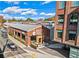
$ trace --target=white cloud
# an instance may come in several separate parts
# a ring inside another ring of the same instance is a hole
[[[37,19],[44,19],[44,17],[40,17]]]
[[[37,15],[36,9],[30,9],[27,11],[20,14],[23,15],[30,14],[33,15]]]
[[[0,14],[1,17],[2,15],[4,19],[14,19],[12,18],[19,20],[17,19],[21,19],[25,20],[26,18],[27,17],[19,16],[12,16],[8,14]]]
[[[4,17],[4,19],[13,19],[13,17],[7,14],[5,14]]]
[[[8,3],[19,4],[21,2],[17,1],[7,1]]]
[[[21,8],[17,6],[12,6],[14,7],[8,7],[3,10],[3,13],[11,14],[15,14],[20,13],[22,15],[30,14],[33,15],[37,15],[36,9],[29,8],[23,9],[25,8]]]
[[[13,17],[13,18],[18,20],[21,19],[26,20],[26,18],[21,16],[19,17]]]
[[[7,14],[0,14],[1,17],[2,15],[4,19],[12,19],[13,17]]]
[[[17,1],[15,2],[13,3],[15,4],[19,4],[19,2]]]
[[[41,12],[40,15],[47,16],[55,16],[55,13],[49,13]]]
[[[0,14],[0,16],[4,16],[4,14]]]
[[[12,6],[14,7],[8,7],[3,10],[3,13],[12,13],[10,14],[16,13],[20,13],[21,11],[16,9],[20,8],[16,6]]]
[[[50,3],[52,1],[46,1],[41,4],[44,5]]]

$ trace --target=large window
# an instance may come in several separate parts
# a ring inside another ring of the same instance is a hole
[[[71,15],[70,24],[72,24],[77,25],[78,17],[77,13]]]
[[[25,36],[26,35],[22,34],[22,39],[25,40]]]
[[[64,9],[65,5],[65,1],[61,1],[59,4],[59,9]]]
[[[31,36],[31,38],[32,42],[36,42],[36,36]]]
[[[18,31],[18,35],[20,38],[20,33]]]
[[[57,30],[58,38],[62,38],[63,30]]]
[[[75,7],[79,6],[79,1],[72,1],[72,6]]]
[[[15,35],[17,35],[17,32],[15,32]]]
[[[69,40],[75,40],[76,38],[76,31],[69,31]]]

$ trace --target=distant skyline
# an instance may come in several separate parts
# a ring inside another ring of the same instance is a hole
[[[36,20],[40,18],[47,18],[55,16],[56,8],[56,1],[0,1],[0,15],[4,16],[5,19],[13,19],[11,18],[20,19],[24,19],[31,18]]]

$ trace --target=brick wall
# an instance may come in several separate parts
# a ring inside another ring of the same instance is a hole
[[[50,33],[49,29],[46,28],[42,26],[39,27],[33,30],[28,32],[24,32],[26,34],[24,35],[28,37],[26,38],[25,39],[25,44],[29,46],[30,44],[31,46],[31,37],[33,34],[34,31],[36,35],[42,35],[43,39],[43,40],[47,38],[50,39]],[[9,27],[11,28],[8,28],[8,31],[13,33],[14,31],[17,32],[21,33],[24,31],[17,29],[13,28]],[[19,37],[20,42],[21,41],[22,41],[21,37],[22,35]],[[16,35],[15,34],[15,36],[16,36]],[[44,36],[44,37],[43,38],[43,36]]]

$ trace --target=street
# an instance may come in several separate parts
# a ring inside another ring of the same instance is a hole
[[[0,47],[3,52],[3,49],[5,45],[5,49],[4,49],[4,52],[1,53],[3,55],[3,58],[52,58],[53,57],[56,58],[57,56],[49,55],[49,54],[44,53],[37,50],[29,47],[26,47],[24,44],[20,43],[20,42],[12,38],[12,37],[10,38],[10,37],[7,37],[5,38],[5,37],[0,29]],[[9,47],[7,47],[7,45],[8,43],[14,43],[17,46],[17,50],[16,51],[12,51]],[[9,40],[7,41],[7,39]],[[7,33],[7,32],[6,32]],[[9,38],[10,38],[10,39]],[[7,41],[7,42],[6,41]],[[6,43],[7,43],[7,44]],[[2,58],[2,57],[1,57]]]
[[[56,58],[61,57],[59,58],[63,57],[65,57],[53,50],[50,50],[47,48],[46,47],[44,51],[40,49],[34,49],[30,47],[28,47],[23,44],[14,38],[8,35],[7,36],[7,32],[5,32],[6,36],[2,34],[4,33],[0,30],[0,47],[2,52],[3,58]],[[14,43],[14,44],[17,48],[17,49],[13,51],[12,49],[7,46],[7,44],[9,44],[10,43]],[[52,51],[52,52],[51,54],[50,51]],[[52,53],[55,53],[55,55],[53,54]],[[7,40],[8,40],[8,41],[7,42]],[[5,47],[5,48],[4,49],[4,47]],[[3,50],[4,50],[4,51],[3,52]],[[48,51],[48,52],[47,53],[47,51]],[[1,56],[1,58],[2,58],[2,57]]]
[[[4,58],[15,57],[15,58],[18,57],[19,58],[20,57],[21,58],[26,57],[24,58],[29,58],[30,57],[28,53],[27,52],[23,50],[19,47],[16,45],[17,46],[17,50],[16,51],[12,51],[9,47],[6,46],[6,47],[3,53],[4,57]],[[3,49],[3,48],[6,43],[6,40],[9,38],[6,38],[2,37],[2,33],[3,34],[0,29],[0,47],[2,51]],[[10,40],[9,39],[7,43],[14,43]]]

